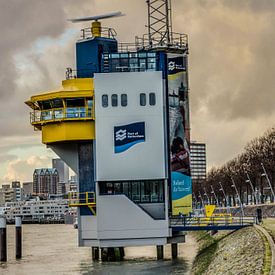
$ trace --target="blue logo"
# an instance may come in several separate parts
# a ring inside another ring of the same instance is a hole
[[[145,142],[145,122],[137,122],[131,124],[119,126],[115,126],[114,129],[114,135],[115,153],[119,153],[123,152],[127,150],[131,147],[138,143]]]

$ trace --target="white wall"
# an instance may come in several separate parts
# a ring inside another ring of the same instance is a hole
[[[133,72],[131,73],[119,73],[95,74],[95,103],[96,131],[96,173],[97,181],[118,180],[159,179],[167,178],[165,164],[164,116],[163,82],[161,72]],[[145,142],[139,143],[130,148],[126,152],[118,153],[114,153],[114,126],[126,125],[136,122],[145,122]],[[128,95],[128,103],[127,107],[120,106],[120,96],[123,92]],[[153,91],[156,95],[156,106],[149,106],[149,93]],[[108,94],[109,98],[109,107],[103,108],[101,103],[103,94]],[[147,106],[140,106],[140,93],[147,93]],[[118,107],[111,107],[111,94],[118,94]]]
[[[100,239],[128,239],[135,238],[139,239],[146,238],[155,238],[168,237],[169,234],[168,229],[168,220],[155,220],[152,218],[138,206],[130,200],[124,195],[109,195],[104,196],[99,196],[97,199],[97,215],[98,237]]]

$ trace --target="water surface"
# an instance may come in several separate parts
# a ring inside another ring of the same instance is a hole
[[[125,253],[125,261],[112,263],[92,262],[91,248],[81,247],[77,247],[77,230],[73,229],[73,225],[56,224],[58,225],[23,225],[23,258],[20,260],[15,260],[15,253],[14,249],[15,237],[15,229],[13,225],[8,226],[8,262],[0,264],[0,274],[10,274],[14,275],[29,274],[46,274],[86,274],[148,274],[189,274],[189,270],[196,251],[196,244],[191,236],[187,236],[187,243],[179,245],[179,258],[176,260],[171,260],[171,250],[169,244],[164,248],[165,258],[163,261],[156,261],[156,247],[148,247],[126,248]]]

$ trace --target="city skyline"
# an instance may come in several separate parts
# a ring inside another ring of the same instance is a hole
[[[274,91],[275,81],[272,74],[275,67],[275,59],[272,54],[272,48],[275,35],[272,28],[274,23],[275,3],[268,1],[179,1],[173,0],[173,30],[188,34],[190,51],[190,89],[192,138],[206,143],[208,150],[207,156],[209,167],[224,163],[238,154],[247,142],[274,125],[275,112],[274,103]],[[98,14],[119,10],[127,14],[122,18],[112,19],[104,22],[104,25],[115,27],[121,41],[133,41],[136,34],[140,35],[146,32],[145,24],[147,15],[145,1],[122,1],[70,1],[63,0],[52,2],[27,0],[22,3],[12,0],[7,4],[3,1],[0,6],[2,32],[1,55],[1,105],[3,113],[0,117],[1,132],[0,161],[0,184],[15,180],[30,181],[35,167],[50,167],[52,158],[57,158],[54,153],[41,144],[41,133],[33,131],[29,123],[29,110],[23,103],[31,95],[60,86],[60,82],[64,77],[66,67],[74,66],[74,52],[75,42],[80,34],[79,30],[88,24],[72,24],[66,21],[69,18]],[[13,19],[10,14],[16,15],[16,23]],[[224,148],[217,152],[216,148]]]

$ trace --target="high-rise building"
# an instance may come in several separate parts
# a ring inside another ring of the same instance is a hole
[[[52,168],[53,168],[57,169],[59,176],[59,181],[62,182],[67,183],[69,179],[69,168],[65,162],[59,158],[55,158],[57,159],[52,159]]]
[[[33,192],[33,182],[24,182],[23,185],[23,195],[24,199],[26,199],[31,196],[31,195]]]
[[[191,142],[190,150],[191,162],[191,170],[192,180],[195,181],[205,180],[206,178],[206,144],[204,143],[195,142]]]
[[[34,173],[33,174],[33,192],[37,194],[57,194],[57,184],[59,180],[59,175],[57,169],[53,168],[44,168],[40,169],[35,169]]]

